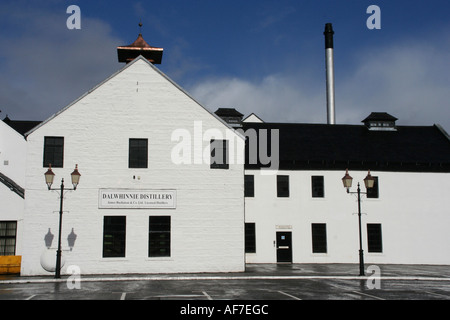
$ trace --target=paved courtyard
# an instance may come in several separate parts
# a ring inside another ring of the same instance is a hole
[[[358,276],[358,265],[348,264],[302,264],[280,265],[273,264],[269,265],[248,265],[246,272],[241,273],[134,275],[65,275],[60,279],[55,279],[50,275],[46,277],[28,277],[6,276],[0,277],[0,300],[134,300],[223,301],[251,300],[253,304],[263,301],[288,300],[450,300],[450,271],[448,266],[396,265],[366,266],[366,276],[362,277]]]

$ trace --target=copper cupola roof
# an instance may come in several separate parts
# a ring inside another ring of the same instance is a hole
[[[121,46],[117,47],[118,59],[119,62],[123,62],[128,63],[130,62],[140,55],[141,55],[149,61],[154,64],[161,64],[162,57],[163,53],[163,48],[155,47],[149,45],[144,39],[141,33],[139,33],[138,37],[132,44],[125,46]],[[142,23],[139,23],[139,26],[142,27]]]

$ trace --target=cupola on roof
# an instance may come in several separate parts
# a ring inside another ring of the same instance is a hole
[[[395,131],[396,121],[399,120],[395,117],[385,112],[372,112],[370,115],[363,120],[362,121],[370,130],[385,131]]]
[[[163,52],[163,48],[155,47],[149,45],[144,39],[141,32],[140,32],[136,40],[132,44],[125,46],[121,46],[117,47],[118,59],[119,62],[129,63],[130,62],[140,55],[141,55],[149,61],[154,64],[161,64]],[[142,28],[142,23],[139,23],[139,27]]]

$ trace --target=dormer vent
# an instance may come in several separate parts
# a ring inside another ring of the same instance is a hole
[[[385,112],[372,112],[371,114],[362,121],[368,128],[369,130],[378,131],[396,131],[396,124],[397,118]]]

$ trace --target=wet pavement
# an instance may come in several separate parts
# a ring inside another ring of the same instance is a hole
[[[256,303],[260,301],[291,300],[450,300],[450,266],[410,265],[366,265],[366,276],[359,276],[359,266],[354,264],[253,264],[246,266],[246,271],[239,273],[164,274],[116,275],[63,275],[61,279],[53,279],[52,275],[41,277],[0,276],[0,300],[149,300],[206,301],[211,300],[233,301],[244,300]]]

